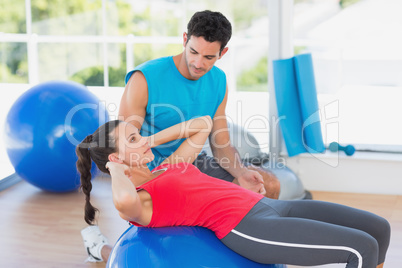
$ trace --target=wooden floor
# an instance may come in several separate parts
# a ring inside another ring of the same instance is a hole
[[[105,267],[105,263],[85,263],[86,255],[80,234],[80,230],[86,226],[83,217],[84,194],[78,192],[63,194],[53,194],[44,192],[23,181],[0,193],[0,267]],[[392,237],[385,267],[396,268],[402,267],[402,196],[388,195],[371,195],[319,192],[313,192],[314,199],[335,202],[367,210],[380,215],[389,220],[392,226]],[[92,199],[94,204],[101,212],[99,219],[99,226],[108,239],[113,244],[128,226],[126,222],[120,219],[113,206],[110,189],[110,180],[106,178],[96,178],[94,182]],[[344,266],[330,266],[321,266],[322,267],[345,267]]]

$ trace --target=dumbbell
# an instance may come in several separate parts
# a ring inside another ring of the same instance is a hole
[[[331,142],[333,143],[330,143],[328,148],[331,152],[344,151],[346,155],[350,156],[354,154],[355,152],[355,147],[351,145],[343,146],[336,142]]]

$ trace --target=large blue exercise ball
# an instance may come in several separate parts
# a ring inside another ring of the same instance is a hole
[[[66,192],[78,189],[80,182],[80,177],[76,167],[77,157],[75,153],[75,147],[88,135],[92,133],[101,125],[108,121],[108,113],[102,102],[83,85],[74,82],[58,81],[53,81],[34,86],[19,97],[11,108],[7,116],[5,126],[5,141],[7,153],[16,173],[22,178],[32,184],[44,190],[52,192]],[[97,172],[94,167],[91,172]]]
[[[131,226],[126,231],[119,239],[114,246],[108,261],[106,267],[111,268],[136,267],[181,268],[208,268],[208,267],[221,268],[286,268],[286,266],[281,264],[259,264],[241,256],[228,248],[217,238],[213,232],[208,229],[200,227],[178,227],[148,228]]]

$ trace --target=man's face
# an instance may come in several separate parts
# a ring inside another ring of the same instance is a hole
[[[208,72],[214,66],[215,62],[219,59],[226,53],[227,49],[226,47],[220,54],[221,43],[217,41],[212,43],[207,41],[202,37],[190,36],[192,37],[188,39],[186,32],[183,37],[184,44],[185,50],[185,59],[189,75],[191,80],[197,80]]]

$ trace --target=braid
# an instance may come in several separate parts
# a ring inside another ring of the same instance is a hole
[[[92,141],[92,135],[89,135],[77,146],[76,151],[78,158],[77,164],[77,168],[81,175],[81,188],[85,195],[85,217],[84,215],[85,221],[90,225],[94,225],[95,215],[98,209],[92,206],[90,202],[90,193],[92,189],[91,176],[91,172],[92,162],[89,149]]]
[[[92,135],[88,135],[76,148],[76,152],[78,159],[76,164],[78,170],[81,175],[81,188],[85,195],[85,220],[89,225],[93,225],[95,222],[95,218],[96,212],[100,212],[97,208],[93,207],[90,201],[90,194],[92,189],[91,174],[92,160],[96,165],[100,171],[109,174],[108,170],[105,166],[108,161],[108,157],[111,153],[115,153],[117,150],[114,132],[115,128],[123,121],[118,120],[114,120],[106,123],[99,127]]]

